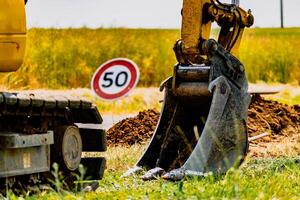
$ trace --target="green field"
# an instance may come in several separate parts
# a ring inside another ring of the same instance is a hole
[[[131,59],[139,65],[141,72],[141,77],[139,86],[158,86],[167,76],[171,75],[173,66],[176,62],[172,49],[174,43],[180,36],[179,30],[160,30],[138,29],[90,29],[83,28],[79,29],[33,29],[29,30],[27,51],[24,64],[18,72],[1,74],[0,84],[5,87],[10,89],[15,88],[31,89],[36,88],[50,88],[54,89],[69,88],[78,88],[89,87],[90,81],[93,73],[98,66],[109,59],[117,57],[126,57]],[[267,82],[274,82],[299,84],[300,76],[300,55],[298,51],[300,44],[300,28],[291,28],[287,29],[251,29],[246,31],[241,47],[239,57],[246,67],[249,80],[252,82],[256,82],[260,80]]]
[[[176,62],[172,51],[173,43],[181,36],[178,30],[111,29],[93,29],[30,29],[28,36],[28,46],[24,64],[18,72],[1,74],[0,83],[6,89],[34,89],[38,88],[55,89],[88,88],[93,73],[99,65],[109,59],[117,57],[126,57],[132,59],[139,65],[141,72],[140,88],[135,89],[127,98],[114,102],[103,102],[92,96],[88,89],[71,90],[76,94],[84,96],[93,101],[98,107],[102,114],[129,114],[150,108],[160,109],[161,105],[162,94],[158,92],[157,86],[168,76],[172,74],[172,67]],[[293,157],[289,152],[278,158],[254,158],[249,156],[239,170],[230,170],[227,174],[220,176],[214,176],[209,174],[205,177],[197,179],[189,179],[176,183],[159,180],[147,182],[141,181],[138,177],[123,179],[119,176],[135,163],[146,147],[145,145],[134,145],[130,147],[110,147],[105,155],[108,160],[106,172],[103,180],[99,181],[101,187],[95,192],[87,193],[64,191],[54,191],[42,192],[33,196],[29,193],[25,194],[20,198],[12,194],[8,195],[10,199],[97,199],[233,199],[300,199],[300,157]],[[278,83],[290,83],[282,92],[269,97],[291,105],[300,103],[300,95],[298,86],[300,82],[300,55],[298,51],[300,44],[300,28],[288,29],[252,29],[246,31],[241,47],[239,57],[246,67],[249,80],[254,83],[262,81],[275,84],[267,87],[274,87]],[[296,141],[298,145],[300,141]]]
[[[300,171],[299,158],[257,159],[252,158],[247,160],[239,170],[230,170],[226,175],[220,176],[214,176],[209,174],[205,177],[197,179],[189,179],[179,182],[168,182],[160,179],[155,181],[143,182],[138,177],[128,178],[120,178],[120,176],[128,167],[133,166],[143,150],[145,146],[135,145],[128,148],[120,147],[110,148],[107,154],[108,160],[108,167],[104,179],[100,181],[100,187],[96,192],[86,193],[76,193],[63,191],[59,192],[43,192],[37,195],[31,196],[24,196],[25,199],[53,200],[62,199],[102,199],[149,199],[153,200],[162,199],[235,199],[255,199],[259,200],[266,199],[285,199],[287,200],[300,199]],[[18,199],[18,198],[11,194],[11,199]]]

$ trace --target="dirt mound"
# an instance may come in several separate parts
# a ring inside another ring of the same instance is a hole
[[[296,105],[291,107],[274,101],[262,99],[260,96],[254,96],[248,112],[248,128],[250,136],[252,137],[265,132],[270,134],[269,136],[250,142],[250,156],[255,157],[267,157],[298,156],[300,152],[300,106]]]
[[[155,130],[159,117],[160,113],[152,109],[148,109],[150,110],[143,111],[139,113],[136,117],[130,118],[125,119],[121,121],[108,130],[107,135],[108,145],[131,145],[137,143],[143,143],[147,141],[152,135],[154,130]]]
[[[285,136],[288,134],[299,133],[300,119],[300,106],[295,106],[291,107],[277,102],[276,101],[266,100],[257,95],[253,97],[248,113],[248,128],[250,137],[256,136],[267,131],[273,135],[256,140],[252,143],[265,142],[275,139],[280,140],[280,137]],[[152,110],[147,110],[139,113],[136,117],[123,120],[108,130],[108,145],[131,145],[137,143],[145,143],[152,135],[159,118],[159,112]]]
[[[283,130],[290,126],[298,126],[300,123],[300,111],[299,106],[295,106],[291,107],[277,102],[276,101],[266,100],[261,97],[257,95],[252,98],[252,102],[249,108],[248,113],[248,128],[250,136],[254,136],[265,131],[271,131],[271,133],[276,135],[281,134]]]

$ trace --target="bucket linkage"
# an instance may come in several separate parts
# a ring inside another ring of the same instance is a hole
[[[241,62],[214,40],[211,39],[204,42],[203,48],[208,60],[205,64],[191,64],[187,65],[177,64],[174,71],[174,76],[165,81],[161,87],[164,91],[164,102],[159,122],[149,145],[142,157],[140,158],[135,167],[127,171],[123,176],[128,176],[136,173],[144,168],[150,170],[141,177],[143,180],[150,180],[161,176],[165,179],[176,181],[180,180],[186,176],[202,176],[206,173],[211,172],[217,174],[225,173],[231,167],[239,166],[248,151],[247,114],[248,107],[251,99],[248,93],[248,84],[245,73],[245,69]]]

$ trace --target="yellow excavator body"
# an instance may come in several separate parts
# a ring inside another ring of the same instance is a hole
[[[25,52],[26,42],[26,26],[25,3],[23,0],[0,0],[0,72],[7,72],[16,71],[22,65]]]
[[[87,158],[82,156],[82,152],[101,152],[106,151],[106,134],[104,129],[100,125],[103,120],[95,105],[79,96],[72,96],[64,94],[58,95],[43,93],[35,93],[23,91],[19,93],[5,92],[0,92],[0,196],[9,188],[18,188],[20,185],[23,189],[38,182],[44,182],[49,179],[43,176],[49,174],[52,164],[57,162],[66,179],[66,183],[71,187],[74,185],[72,181],[76,172],[81,164],[86,167],[86,177],[90,177],[95,180],[101,179],[103,175],[105,167],[105,158],[97,156]],[[12,72],[18,70],[22,65],[25,52],[26,42],[26,24],[25,5],[28,0],[0,0],[0,72]]]

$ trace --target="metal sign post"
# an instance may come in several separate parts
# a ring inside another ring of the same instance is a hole
[[[284,28],[284,17],[283,4],[283,0],[280,0],[280,6],[281,20],[281,28]]]

